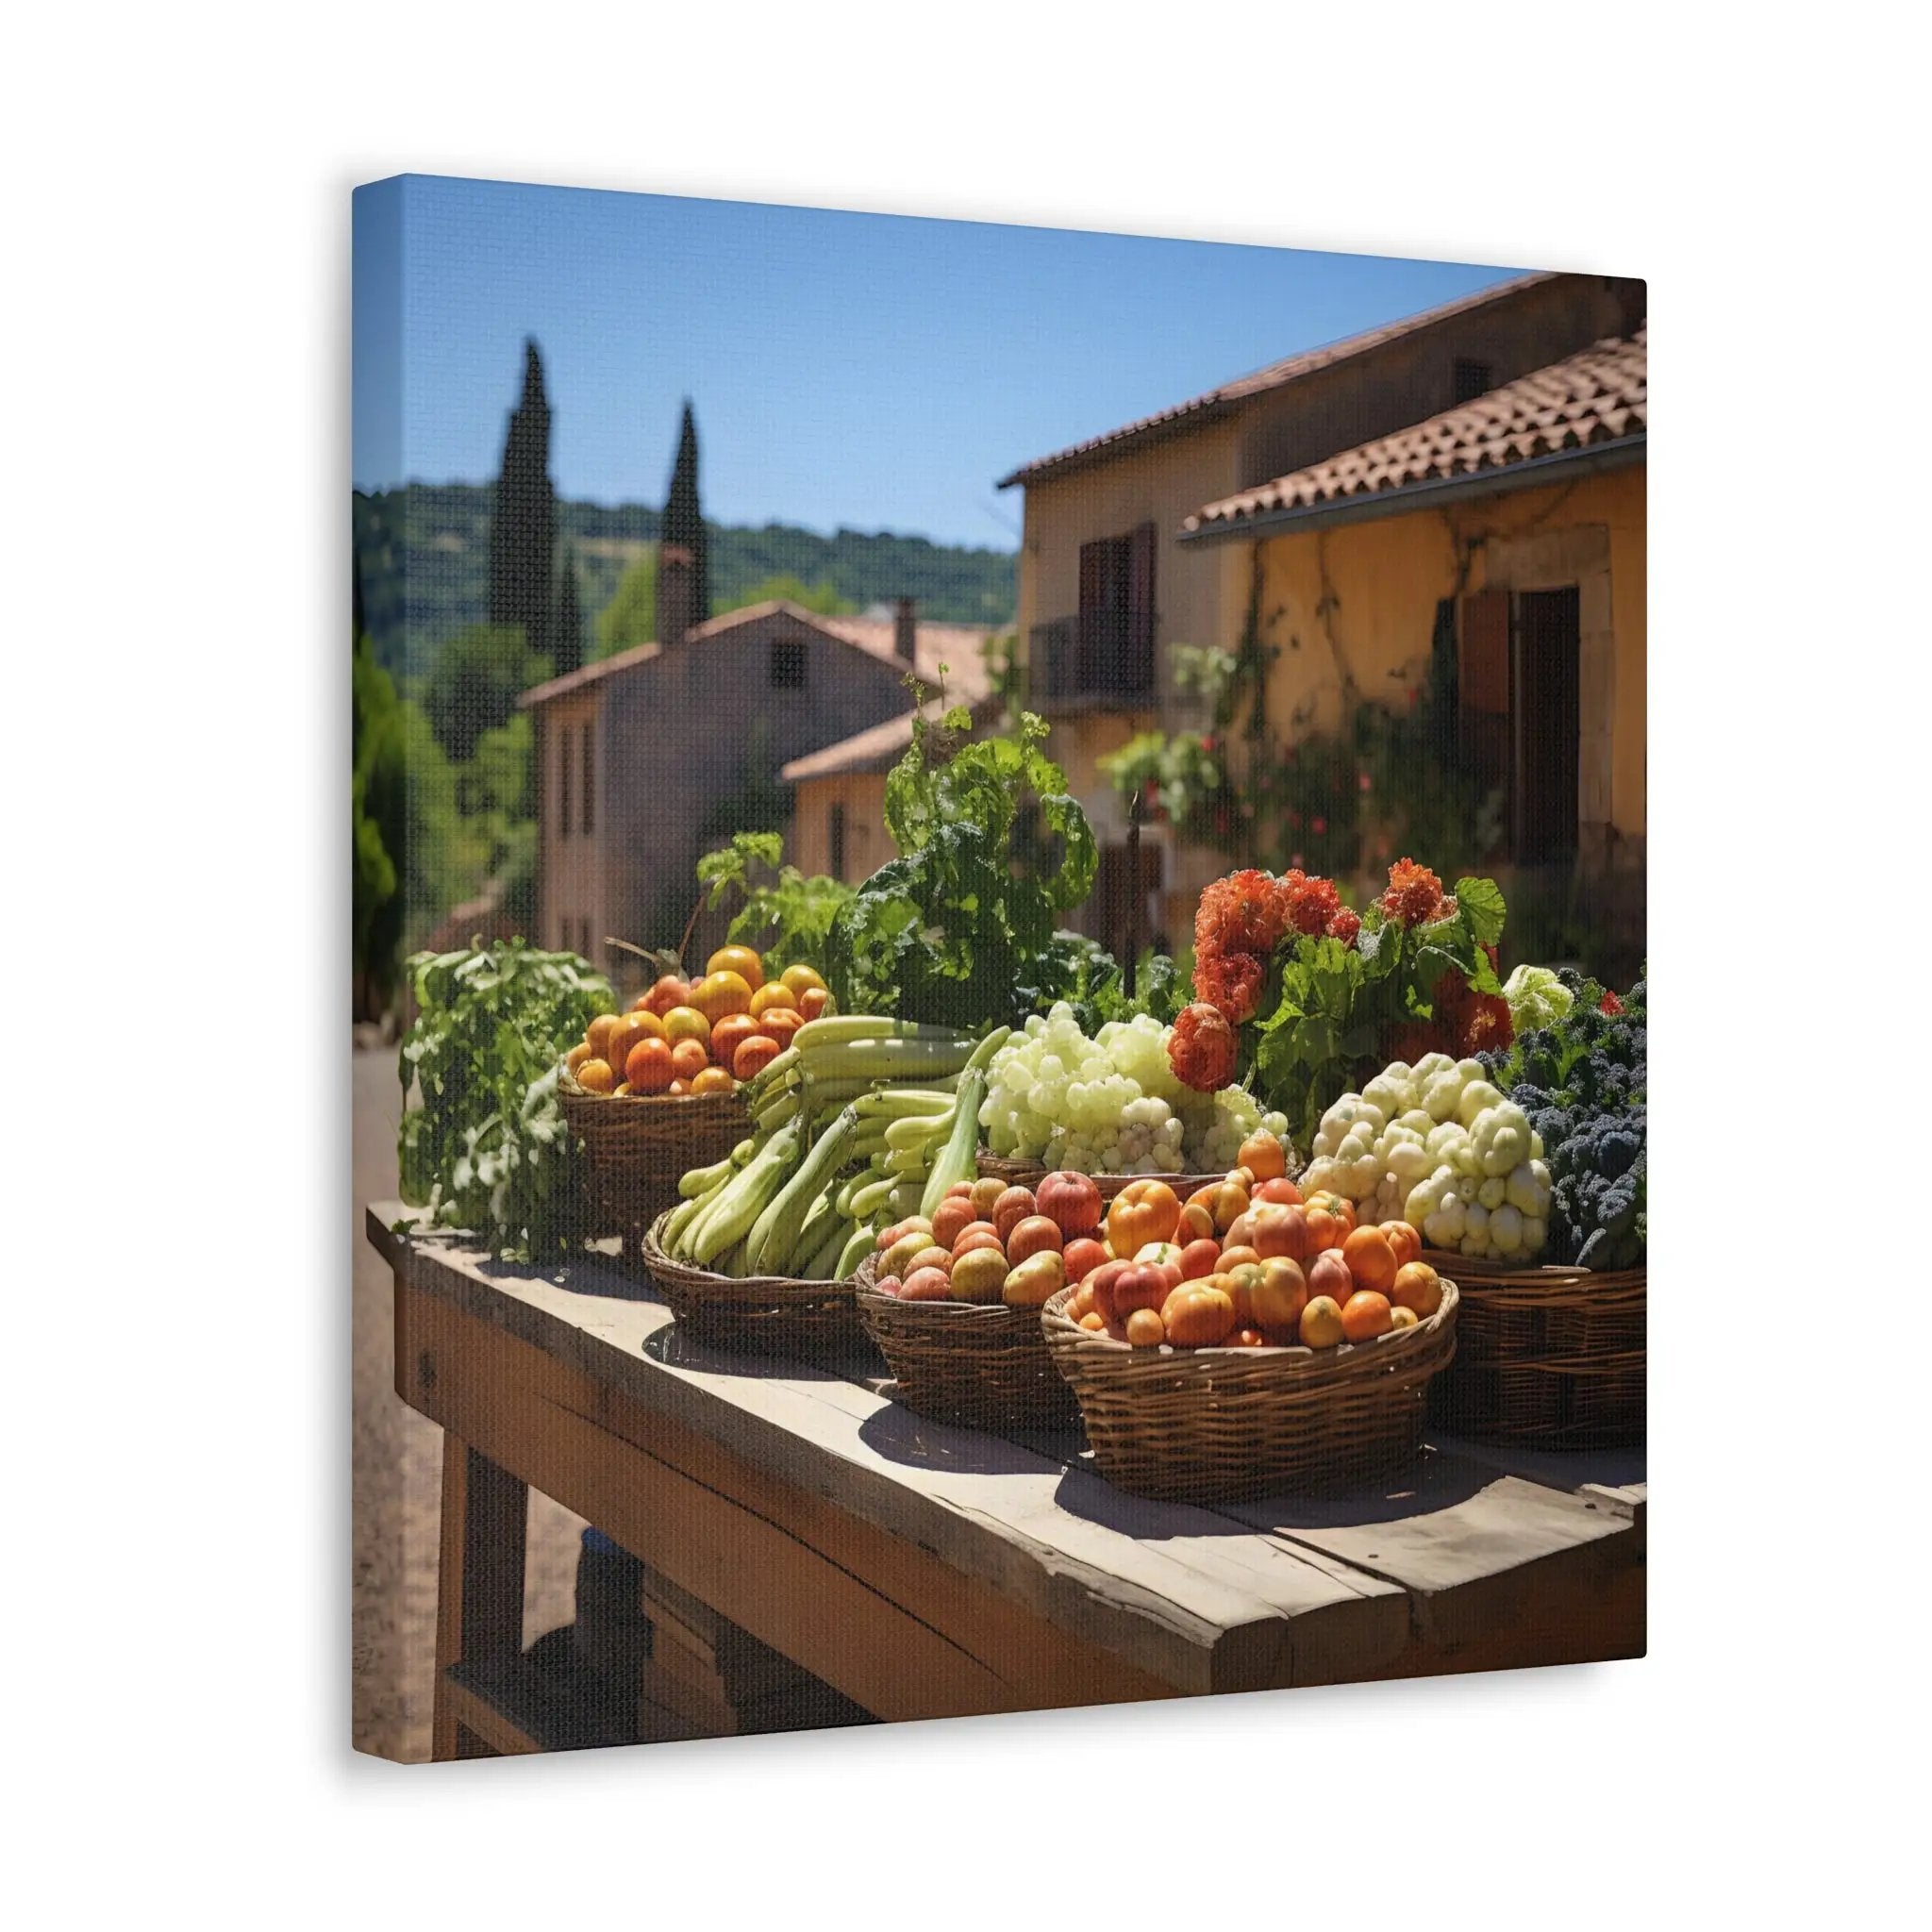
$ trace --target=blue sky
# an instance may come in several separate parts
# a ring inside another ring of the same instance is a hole
[[[1493,283],[1514,270],[412,175],[357,194],[354,469],[357,485],[488,480],[498,468],[507,417],[520,389],[523,337],[539,341],[552,408],[552,477],[563,496],[661,504],[683,396],[693,398],[701,441],[703,506],[713,522],[894,530],[951,542],[1015,548],[1021,495],[993,487],[1017,465],[1291,354]]]

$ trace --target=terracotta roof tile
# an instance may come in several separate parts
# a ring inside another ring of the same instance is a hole
[[[703,641],[783,612],[834,640],[850,644],[885,662],[901,665],[895,647],[895,625],[891,620],[819,615],[788,601],[774,600],[727,611],[691,629],[683,648],[702,647]],[[916,626],[914,672],[925,682],[937,686],[941,665],[947,666],[946,691],[956,701],[974,702],[992,688],[985,655],[987,627],[920,622]],[[521,708],[533,708],[593,686],[611,675],[638,668],[665,655],[665,647],[655,641],[625,650],[528,690],[518,700]]]
[[[1512,467],[1536,458],[1644,436],[1647,426],[1647,325],[1627,338],[1610,338],[1453,409],[1271,482],[1206,506],[1186,519],[1183,527],[1190,534],[1231,531],[1256,516],[1330,504]]]
[[[1142,439],[1194,415],[1219,414],[1237,402],[1275,389],[1454,317],[1514,296],[1526,289],[1555,278],[1556,272],[1539,272],[1523,275],[1437,307],[1288,358],[1174,406],[1027,463],[999,480],[999,489],[1032,482],[1044,475],[1112,452],[1115,446]]]

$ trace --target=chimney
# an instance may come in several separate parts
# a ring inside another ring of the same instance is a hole
[[[908,595],[896,598],[894,623],[894,648],[896,654],[908,667],[916,662],[916,631],[915,600]]]

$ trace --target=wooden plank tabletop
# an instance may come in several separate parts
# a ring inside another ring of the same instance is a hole
[[[370,1206],[367,1230],[408,1291],[529,1348],[641,1417],[701,1439],[778,1483],[925,1553],[1006,1603],[1140,1674],[1185,1694],[1559,1659],[1538,1653],[1537,1642],[1583,1655],[1636,1655],[1641,1625],[1641,1457],[1511,1458],[1504,1452],[1433,1443],[1398,1488],[1317,1504],[1283,1499],[1211,1509],[1130,1498],[1095,1474],[1077,1434],[1015,1441],[926,1421],[889,1399],[877,1359],[828,1367],[729,1355],[691,1342],[649,1286],[598,1254],[544,1274],[496,1261],[459,1240],[392,1232],[410,1210],[392,1201]],[[1525,1617],[1535,1608],[1548,1630],[1525,1648]],[[399,1348],[399,1383],[411,1372]]]

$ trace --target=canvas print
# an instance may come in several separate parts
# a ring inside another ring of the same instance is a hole
[[[354,1743],[408,1761],[647,1743],[1641,1657],[1645,1647],[1647,291],[1637,279],[407,175],[355,194],[353,452],[355,1427]]]

